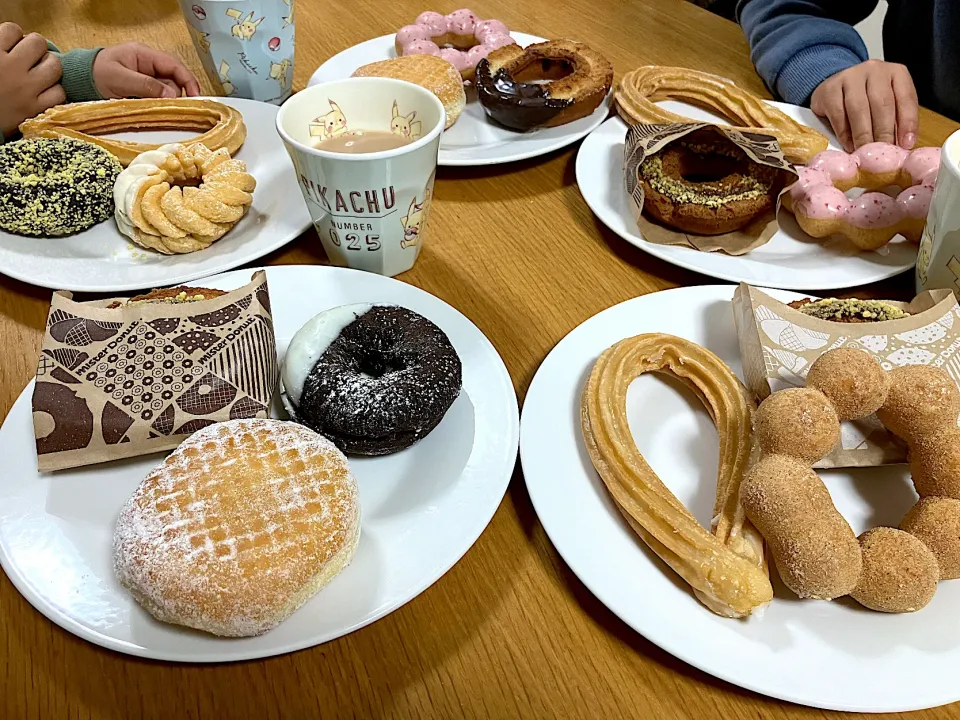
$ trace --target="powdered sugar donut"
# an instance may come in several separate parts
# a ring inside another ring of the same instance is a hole
[[[814,156],[806,167],[798,168],[799,178],[784,197],[784,207],[794,213],[802,229],[813,237],[822,238],[836,233],[844,235],[862,250],[876,250],[900,233],[913,242],[918,242],[923,231],[940,163],[940,148],[922,147],[911,152],[891,144],[875,142],[863,146],[851,154],[834,150],[824,151]],[[877,190],[890,186],[905,188],[895,197],[879,192],[866,192],[851,201],[844,192],[855,187]]]
[[[455,11],[446,16],[434,11],[426,11],[417,16],[414,24],[401,27],[395,35],[395,49],[398,56],[416,54],[429,54],[441,57],[455,66],[465,80],[472,80],[475,75],[476,65],[493,50],[514,43],[505,24],[497,19],[479,20],[471,10],[464,8]]]

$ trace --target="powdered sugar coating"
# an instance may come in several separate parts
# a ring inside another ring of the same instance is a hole
[[[260,635],[282,621],[349,562],[359,534],[360,512],[357,485],[344,456],[329,440],[296,423],[262,419],[242,419],[211,425],[191,435],[141,483],[121,511],[114,537],[114,568],[119,581],[149,612],[162,621],[185,625],[223,636]]]

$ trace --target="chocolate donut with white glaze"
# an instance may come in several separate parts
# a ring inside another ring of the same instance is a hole
[[[383,455],[405,450],[435,429],[461,391],[462,368],[459,356],[442,330],[429,320],[412,311],[393,305],[355,304],[332,309],[315,316],[294,335],[286,354],[281,374],[283,402],[292,418],[330,439],[345,453],[355,455]]]

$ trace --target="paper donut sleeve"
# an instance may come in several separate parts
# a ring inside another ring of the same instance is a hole
[[[53,295],[42,344],[32,401],[34,426],[39,470],[46,471],[75,467],[171,449],[196,430],[222,420],[267,416],[278,378],[278,362],[266,275],[259,270],[248,284],[219,297],[187,303],[137,303],[109,309],[114,300],[76,303],[70,293],[59,291]]]
[[[726,126],[692,122],[667,124],[640,124],[631,126],[627,132],[624,148],[624,183],[630,209],[645,241],[665,245],[684,245],[705,252],[719,251],[735,256],[744,254],[767,243],[779,228],[776,218],[783,190],[794,182],[798,176],[795,169],[785,158],[774,136],[747,132]],[[644,202],[643,184],[639,180],[640,167],[645,158],[657,153],[690,134],[705,129],[712,131],[740,148],[752,161],[779,170],[775,190],[778,194],[778,201],[774,209],[755,218],[742,229],[719,235],[701,236],[684,233],[657,223],[643,214]]]
[[[810,366],[821,354],[841,346],[867,351],[887,370],[909,364],[926,364],[944,369],[960,386],[960,307],[951,291],[941,290],[923,292],[908,303],[888,301],[892,305],[911,314],[906,318],[868,323],[838,323],[811,317],[746,284],[740,284],[734,295],[733,304],[745,384],[761,400],[777,390],[804,385]],[[906,462],[906,447],[882,426],[874,415],[861,420],[841,423],[841,443],[815,467],[869,467]]]

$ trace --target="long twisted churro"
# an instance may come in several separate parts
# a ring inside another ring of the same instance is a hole
[[[773,595],[761,536],[748,521],[739,502],[740,483],[750,461],[752,446],[752,416],[755,403],[732,371],[714,354],[691,342],[670,335],[646,334],[623,340],[605,351],[594,366],[582,396],[581,414],[582,430],[590,458],[622,513],[641,538],[696,591],[698,598],[715,613],[729,617],[743,617],[770,601]],[[626,389],[636,377],[648,372],[660,372],[680,380],[695,391],[709,411],[719,433],[720,447],[717,494],[713,534],[704,529],[648,465],[633,441],[626,414]]]
[[[722,115],[745,131],[775,136],[788,160],[804,164],[814,155],[828,148],[828,139],[822,133],[800,124],[768,103],[738,87],[730,80],[719,76],[684,68],[653,66],[643,66],[625,75],[616,90],[615,99],[619,113],[630,124],[646,123],[657,124],[688,122],[692,120],[658,107],[655,102],[667,100],[683,101]]]
[[[21,124],[19,128],[24,138],[67,136],[99,145],[116,156],[125,168],[141,153],[157,149],[160,145],[98,137],[105,134],[135,130],[190,130],[203,132],[195,138],[182,141],[185,146],[200,143],[214,151],[224,146],[233,156],[245,140],[246,130],[241,113],[234,108],[217,101],[193,98],[174,99],[125,99],[97,101],[56,106]]]

